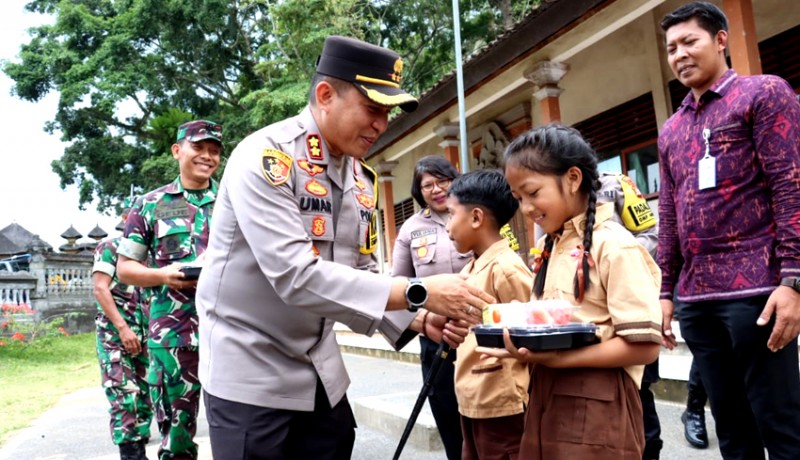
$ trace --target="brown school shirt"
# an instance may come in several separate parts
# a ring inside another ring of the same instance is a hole
[[[528,400],[529,368],[527,364],[512,358],[501,359],[492,357],[487,359],[481,359],[480,354],[476,352],[477,343],[474,333],[470,333],[459,347],[456,363],[455,378],[456,394],[460,413],[464,416],[475,419],[495,418],[523,413]],[[502,239],[488,248],[480,257],[469,262],[460,273],[468,275],[467,283],[480,288],[497,299],[497,303],[508,303],[512,301],[529,302],[532,288],[532,277],[530,271],[519,255],[509,248],[507,240]]]
[[[572,321],[593,323],[599,326],[598,335],[602,341],[619,336],[630,342],[646,342],[661,343],[661,323],[662,315],[659,302],[660,272],[652,257],[627,229],[613,220],[614,208],[612,203],[597,205],[596,219],[590,252],[596,266],[589,269],[590,285],[579,308],[573,315]],[[573,282],[584,237],[585,215],[580,215],[565,223],[562,234],[556,237],[548,266],[542,299],[564,299],[576,304],[573,292]],[[625,370],[639,387],[641,383],[644,365],[626,366]],[[544,237],[537,244],[541,250],[544,246]]]

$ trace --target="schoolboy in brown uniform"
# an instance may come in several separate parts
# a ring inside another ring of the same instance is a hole
[[[522,258],[510,248],[507,241],[498,230],[512,218],[518,206],[502,173],[498,170],[480,170],[458,177],[451,186],[447,202],[450,215],[447,230],[458,252],[474,251],[475,257],[464,268],[461,273],[468,276],[467,282],[491,294],[502,304],[514,301],[527,302],[531,297],[532,275]],[[489,358],[484,360],[475,350],[477,342],[474,334],[470,334],[459,348],[455,374],[456,394],[461,415],[463,438],[462,459],[501,459],[514,458],[517,454],[524,426],[524,413],[528,398],[529,370],[527,364],[513,359]]]

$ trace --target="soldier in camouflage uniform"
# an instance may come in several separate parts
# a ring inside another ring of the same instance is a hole
[[[176,142],[172,147],[172,154],[179,162],[180,176],[169,184],[146,194],[132,210],[125,227],[124,236],[119,248],[118,270],[122,279],[138,286],[152,287],[148,341],[150,364],[148,379],[162,441],[159,450],[159,459],[197,459],[197,446],[194,441],[201,386],[197,376],[198,356],[198,320],[195,305],[195,280],[186,280],[180,269],[184,264],[195,262],[204,252],[208,243],[210,219],[217,191],[217,184],[211,177],[220,163],[222,126],[210,121],[200,120],[183,124],[179,128]]]
[[[116,274],[117,250],[121,237],[116,237],[101,242],[95,249],[93,271],[94,291],[99,312],[96,317],[97,342],[96,347],[100,365],[102,385],[110,404],[110,426],[112,441],[119,446],[121,460],[146,460],[145,447],[149,438],[151,421],[153,414],[147,381],[148,361],[146,343],[147,319],[143,310],[139,290],[133,286],[120,283]],[[124,222],[133,201],[129,199],[125,203],[122,218]]]

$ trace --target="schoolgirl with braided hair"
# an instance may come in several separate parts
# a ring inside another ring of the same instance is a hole
[[[542,252],[535,263],[533,297],[541,300],[556,299],[568,300],[577,307],[572,317],[573,322],[593,323],[598,326],[599,343],[578,349],[540,352],[514,347],[506,330],[505,336],[506,349],[480,348],[479,352],[498,357],[512,357],[532,364],[531,391],[519,458],[552,460],[586,458],[597,460],[641,460],[644,448],[642,409],[638,391],[645,365],[657,359],[661,337],[659,297],[660,273],[652,258],[627,229],[614,221],[614,203],[597,204],[597,192],[599,185],[596,154],[576,130],[556,124],[535,128],[521,135],[508,146],[504,155],[505,176],[522,212],[545,232],[537,246]]]

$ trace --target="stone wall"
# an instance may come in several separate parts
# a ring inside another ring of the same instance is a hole
[[[0,303],[13,305],[28,304],[35,312],[37,321],[45,320],[62,314],[65,318],[64,328],[71,333],[90,331],[94,329],[94,318],[97,311],[93,292],[92,269],[93,259],[91,253],[79,254],[70,254],[46,252],[34,254],[30,266],[30,272],[0,273]]]

